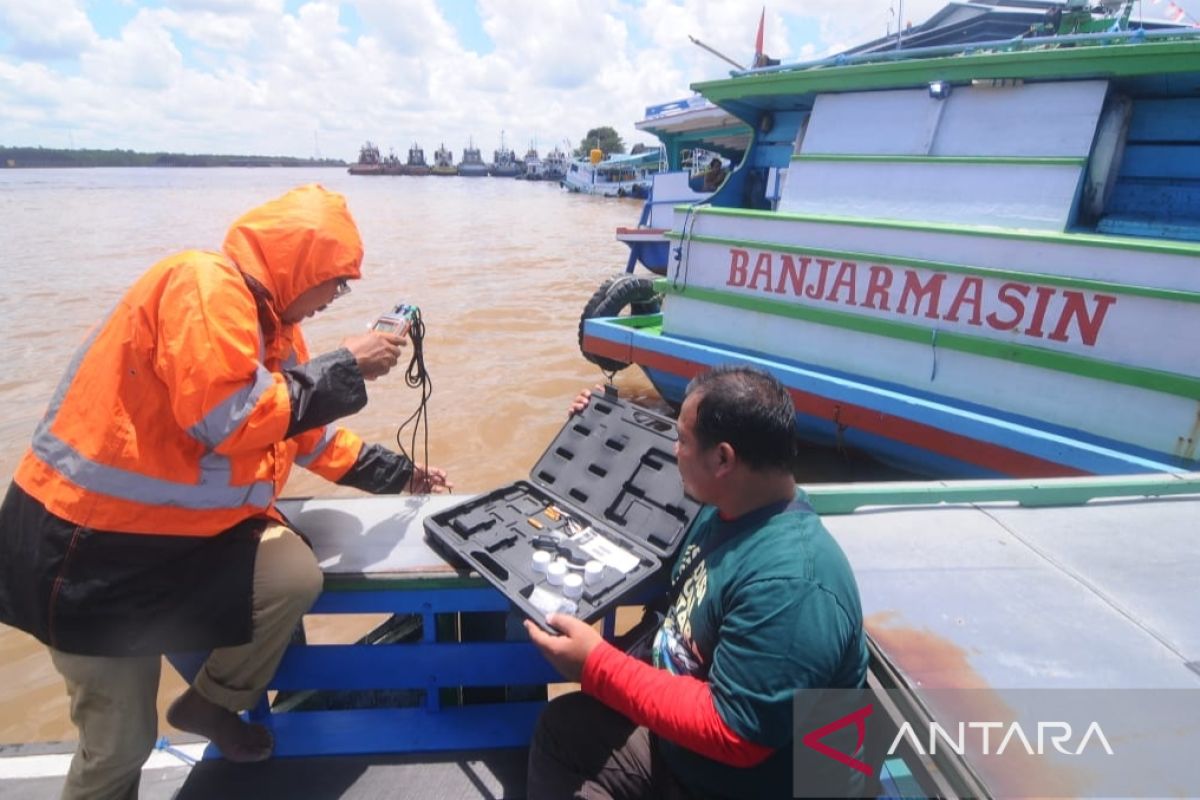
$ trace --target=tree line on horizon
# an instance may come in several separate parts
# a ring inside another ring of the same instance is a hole
[[[345,161],[338,159],[321,159],[275,156],[199,154],[170,153],[166,152],[143,153],[131,150],[70,149],[35,147],[12,147],[0,146],[0,168],[132,167],[209,167],[236,166],[240,167],[345,166]]]

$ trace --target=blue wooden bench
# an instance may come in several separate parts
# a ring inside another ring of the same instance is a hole
[[[422,523],[425,515],[461,501],[462,497],[382,497],[374,498],[288,500],[279,504],[284,513],[311,541],[326,576],[325,588],[311,614],[411,614],[417,636],[392,644],[296,644],[288,650],[269,688],[280,692],[393,690],[416,700],[401,706],[323,710],[281,710],[269,707],[265,697],[248,716],[273,728],[278,757],[473,750],[527,745],[544,700],[462,702],[461,696],[476,687],[537,686],[562,680],[523,635],[515,641],[462,641],[455,623],[465,615],[506,613],[511,607],[505,597],[480,578],[455,570],[426,545]],[[170,659],[184,677],[194,675],[205,654],[175,654]],[[206,758],[218,755],[210,746]]]

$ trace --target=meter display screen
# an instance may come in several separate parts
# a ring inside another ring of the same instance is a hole
[[[388,319],[378,319],[373,327],[373,330],[384,333],[392,334],[393,333],[401,333],[406,329],[407,324],[396,320]]]

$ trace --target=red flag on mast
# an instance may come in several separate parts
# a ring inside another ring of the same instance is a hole
[[[761,14],[755,42],[755,64],[757,67],[762,59],[764,43],[764,35],[765,5]]]

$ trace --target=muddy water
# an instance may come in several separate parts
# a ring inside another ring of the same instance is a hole
[[[459,493],[479,492],[524,476],[560,425],[570,396],[600,378],[598,370],[580,357],[575,343],[579,312],[597,284],[624,267],[627,250],[613,239],[613,228],[637,221],[639,203],[569,195],[553,185],[494,179],[352,177],[337,169],[90,170],[0,171],[0,279],[0,354],[0,477],[6,485],[61,374],[85,332],[109,310],[130,282],[157,259],[184,248],[218,249],[227,225],[245,210],[296,185],[314,181],[345,193],[362,231],[367,250],[363,279],[324,313],[304,325],[313,352],[334,348],[344,336],[361,331],[380,312],[401,300],[419,305],[426,322],[426,363],[435,388],[430,402],[430,461],[447,469]],[[73,739],[65,692],[41,645],[21,632],[0,626],[0,743]],[[346,424],[370,441],[393,442],[397,424],[414,410],[417,396],[396,373],[369,385],[370,405]],[[317,619],[309,632],[321,641],[351,641],[369,621]],[[287,486],[289,495],[352,495],[298,469]],[[617,378],[623,393],[651,399],[653,390],[636,369]],[[165,668],[161,697],[174,696],[181,683]]]

